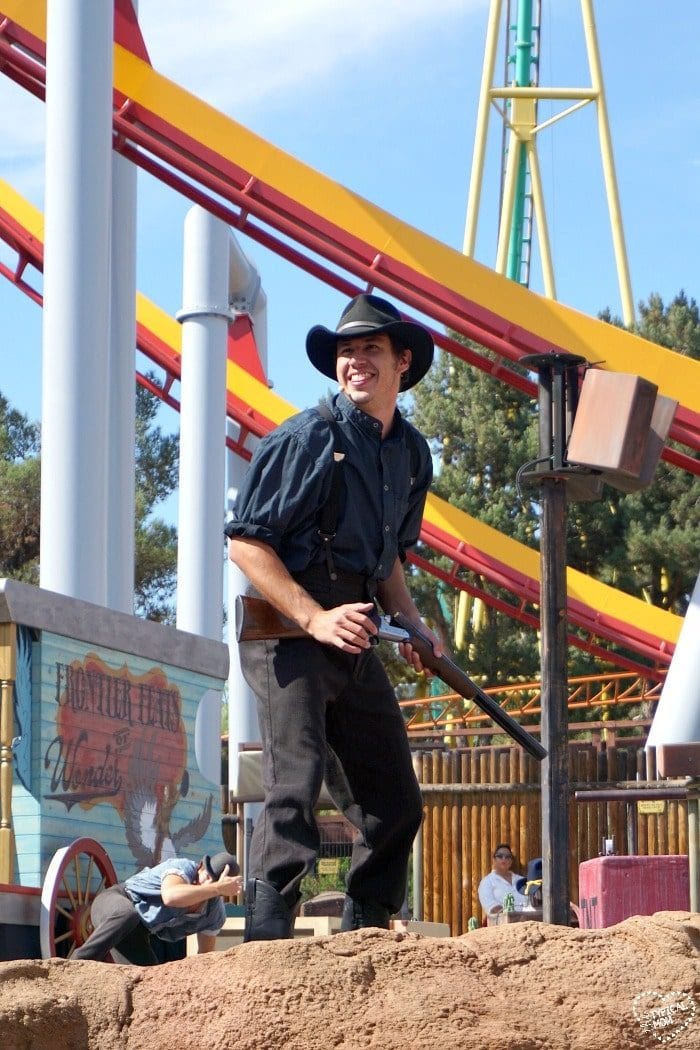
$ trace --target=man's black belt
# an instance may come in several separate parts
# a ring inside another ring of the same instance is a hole
[[[330,607],[348,602],[361,602],[374,601],[377,594],[379,580],[360,573],[355,573],[336,568],[334,580],[330,580],[325,562],[312,565],[303,570],[292,572],[292,577],[323,605],[323,599],[330,596],[331,602]]]

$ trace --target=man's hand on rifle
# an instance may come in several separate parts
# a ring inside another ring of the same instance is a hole
[[[371,644],[370,637],[376,635],[378,629],[370,614],[374,611],[374,603],[349,603],[326,610],[320,608],[312,614],[305,628],[307,632],[320,643],[336,647],[346,652],[356,654],[369,648]]]
[[[433,672],[423,664],[419,655],[409,642],[401,642],[398,646],[400,654],[413,669],[418,673],[424,673],[430,676]],[[443,647],[442,643],[436,634],[429,629],[422,621],[415,626],[419,627],[422,634],[432,643],[434,654],[437,658],[443,655]]]

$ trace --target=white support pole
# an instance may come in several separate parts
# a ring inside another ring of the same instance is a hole
[[[135,548],[135,442],[136,236],[137,172],[133,164],[117,153],[112,153],[112,168],[111,300],[108,399],[108,469],[106,531],[107,566],[106,606],[131,615],[134,610]],[[132,0],[134,10],[138,14],[138,1]]]
[[[228,631],[230,662],[228,683],[229,691],[228,709],[229,737],[228,771],[230,788],[234,791],[238,785],[239,745],[259,741],[260,737],[255,696],[242,675],[234,622],[235,600],[238,594],[245,593],[248,583],[246,576],[229,560],[227,589]],[[229,299],[236,313],[248,315],[251,319],[257,349],[264,371],[267,366],[267,302],[257,270],[239,246],[235,237],[231,234],[230,247],[230,274]],[[228,452],[228,488],[229,508],[231,510],[247,469],[247,463],[236,453]],[[256,804],[248,807],[248,815],[255,819],[260,807]]]
[[[227,226],[198,205],[187,212],[184,233],[183,307],[176,317],[183,323],[181,381],[179,506],[178,528],[177,628],[217,640],[222,638],[223,589],[222,566],[224,547],[225,450],[227,329],[232,316],[228,303],[229,277],[229,231]]]
[[[106,597],[107,374],[109,315],[109,239],[111,199],[112,75],[113,59],[113,0],[48,0],[47,16],[45,235],[42,390],[41,587],[103,605]]]
[[[239,745],[260,741],[260,734],[255,695],[245,680],[241,670],[239,648],[235,634],[235,603],[237,595],[246,593],[248,582],[242,571],[229,559],[227,583],[228,633],[230,658],[228,684],[228,725],[229,729],[228,782],[232,791],[236,791],[239,783]],[[233,504],[247,468],[246,462],[234,452],[228,452],[228,482],[229,502]]]
[[[135,545],[135,415],[136,267],[136,169],[132,163],[119,155],[113,154],[113,217],[111,251],[112,266],[108,398],[108,469],[106,531],[107,566],[106,604],[109,608],[130,614],[134,611]]]

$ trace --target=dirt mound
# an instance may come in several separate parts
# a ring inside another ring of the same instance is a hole
[[[652,917],[635,917],[607,930],[583,931],[530,922],[478,930],[459,938],[440,939],[375,929],[290,942],[257,943],[148,969],[56,960],[0,963],[0,1043],[4,1050],[187,1050],[204,1045],[208,1050],[350,1050],[373,1047],[383,1050],[616,1050],[664,1045],[700,1049],[700,915],[662,912]]]

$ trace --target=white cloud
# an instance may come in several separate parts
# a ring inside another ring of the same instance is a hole
[[[17,190],[37,204],[41,203],[43,195],[44,171],[44,104],[4,76],[0,80],[0,175]]]
[[[138,11],[144,39],[155,69],[206,101],[243,122],[279,98],[299,97],[301,105],[310,91],[320,96],[343,85],[343,77],[371,77],[377,62],[400,60],[403,51],[420,41],[425,62],[439,62],[439,54],[430,51],[430,28],[485,7],[488,0],[355,0],[262,0],[256,6],[229,0],[202,0],[195,6],[188,0],[139,0]],[[42,204],[44,165],[44,105],[5,76],[0,76],[0,169],[3,176],[37,205]]]
[[[373,62],[396,58],[401,49],[421,41],[425,62],[431,61],[430,28],[451,17],[460,17],[486,6],[486,0],[386,0],[264,0],[254,8],[228,0],[211,0],[195,9],[189,0],[140,0],[139,17],[152,64],[160,72],[226,112],[256,109],[284,90],[315,91],[333,74],[351,66],[355,74],[371,75]]]

